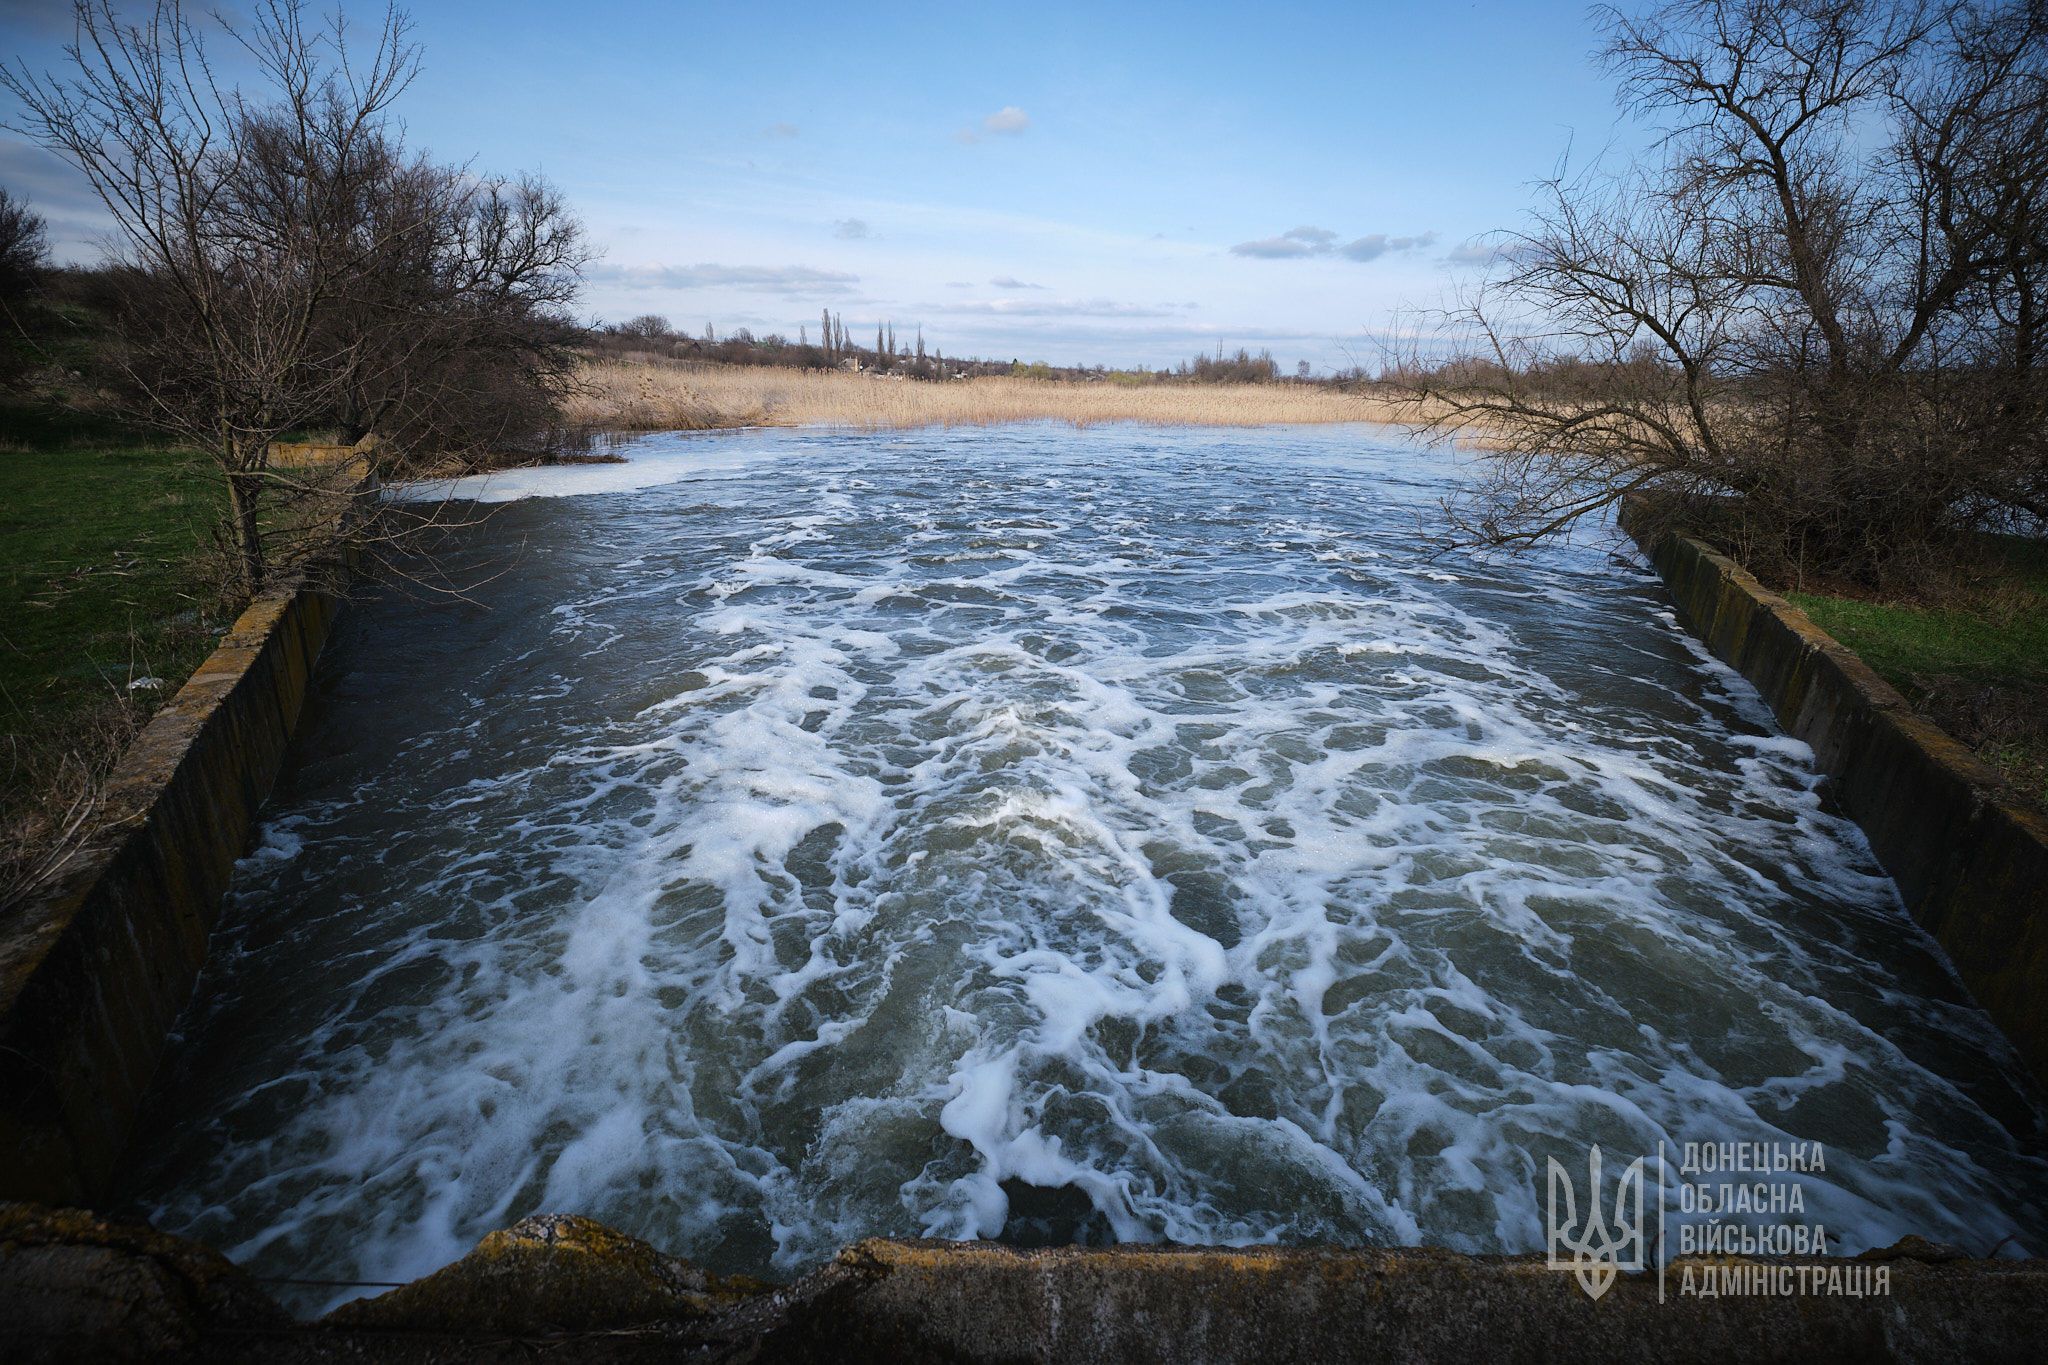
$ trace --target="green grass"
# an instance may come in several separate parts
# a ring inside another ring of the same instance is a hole
[[[189,456],[99,418],[18,400],[0,405],[0,472],[7,494],[0,502],[0,732],[14,748],[57,743],[69,718],[123,697],[131,680],[149,675],[165,681],[148,700],[165,699],[212,647],[217,603],[200,561],[221,503],[217,482]]]
[[[1988,682],[2018,682],[2048,678],[2048,613],[2027,620],[2000,621],[1963,610],[1924,609],[1800,593],[1792,599],[1824,629],[1855,650],[1888,680],[1931,674],[1944,674]]]
[[[1852,649],[1915,704],[2006,774],[2020,792],[2048,807],[2048,543],[2001,536],[1988,544],[1984,565],[1942,606],[1874,602],[1843,596],[1796,592],[1788,596],[1827,632]]]

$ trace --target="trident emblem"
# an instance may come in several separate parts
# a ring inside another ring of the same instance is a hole
[[[1643,1213],[1643,1159],[1638,1157],[1622,1173],[1615,1190],[1611,1219],[1603,1212],[1602,1152],[1596,1144],[1590,1150],[1588,1162],[1589,1188],[1584,1224],[1579,1221],[1577,1195],[1571,1176],[1554,1157],[1548,1159],[1547,1262],[1550,1269],[1572,1271],[1583,1291],[1596,1302],[1612,1285],[1619,1271],[1638,1272],[1645,1268]]]

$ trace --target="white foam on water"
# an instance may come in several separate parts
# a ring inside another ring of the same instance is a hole
[[[613,450],[617,461],[545,465],[512,468],[447,479],[420,480],[386,486],[381,495],[389,502],[414,504],[456,502],[499,504],[531,498],[583,497],[637,491],[685,481],[728,477],[748,471],[764,459],[772,459],[780,444],[772,432],[747,432],[740,439],[731,434],[662,433],[621,441]]]
[[[1858,833],[1822,802],[1807,747],[1777,734],[1756,695],[1679,631],[1646,578],[1592,549],[1421,565],[1415,528],[1451,476],[1427,454],[1331,434],[1026,431],[815,437],[777,451],[772,477],[684,484],[566,505],[520,527],[541,552],[491,618],[439,623],[434,665],[416,663],[397,627],[347,645],[364,686],[325,709],[331,742],[269,811],[160,1122],[173,1136],[142,1197],[158,1219],[276,1275],[397,1280],[435,1268],[509,1220],[540,1209],[588,1213],[719,1268],[792,1275],[862,1234],[1002,1235],[1014,1183],[1078,1189],[1116,1238],[1211,1243],[1320,1240],[1521,1252],[1541,1246],[1543,1163],[1693,1140],[1826,1142],[1827,1172],[1804,1179],[1809,1211],[1848,1252],[1914,1232],[1986,1249],[2005,1235],[2042,1251],[2047,1173],[2004,1125],[2031,1112],[2008,1050],[1898,903]],[[415,702],[403,724],[390,718],[391,685]]]

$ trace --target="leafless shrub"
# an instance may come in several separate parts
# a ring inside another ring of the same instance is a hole
[[[225,477],[230,512],[226,533],[241,594],[254,594],[273,572],[275,552],[301,553],[355,509],[360,467],[343,462],[288,467],[271,457],[280,436],[328,427],[381,435],[380,460],[542,438],[569,377],[566,308],[584,261],[580,230],[551,188],[536,180],[481,177],[405,154],[389,112],[418,69],[405,16],[389,9],[366,43],[356,42],[342,15],[311,23],[301,0],[260,0],[246,29],[230,31],[260,75],[258,94],[219,86],[203,34],[176,0],[161,0],[137,23],[121,22],[108,0],[81,0],[66,73],[39,76],[18,64],[0,74],[22,108],[14,126],[80,168],[115,221],[109,284],[119,340],[110,358],[137,417],[208,455]],[[399,534],[386,517],[373,535]]]
[[[26,201],[0,187],[0,300],[12,301],[32,287],[41,271],[47,252],[47,239],[44,220],[30,209]]]
[[[1663,127],[1660,156],[1626,169],[1559,176],[1546,184],[1530,227],[1503,237],[1491,275],[1437,322],[1450,364],[1412,364],[1402,376],[1437,431],[1486,427],[1494,443],[1489,485],[1462,513],[1466,528],[1489,542],[1518,543],[1553,532],[1639,488],[1696,500],[1740,498],[1735,534],[1753,554],[1793,571],[1812,562],[1868,583],[1922,571],[1971,529],[2045,518],[2040,288],[2048,282],[2048,13],[2036,3],[1889,4],[1876,0],[1685,0],[1638,19],[1607,10],[1607,59],[1629,108]]]
[[[12,727],[0,739],[0,912],[45,884],[97,828],[107,779],[133,739],[174,692],[155,682],[169,655],[204,647],[210,632],[204,615],[157,637],[151,645],[131,632],[126,668],[105,668],[54,721]]]
[[[0,796],[0,911],[45,882],[94,827],[106,776],[141,724],[141,710],[124,699],[109,697],[87,705],[67,721],[63,746],[36,743],[26,736],[9,734],[0,745],[0,770],[6,773]]]
[[[108,0],[80,1],[67,75],[38,77],[17,63],[0,77],[22,106],[17,127],[81,169],[113,218],[123,346],[118,363],[132,387],[139,416],[210,455],[225,476],[231,509],[229,527],[245,592],[256,592],[267,574],[260,511],[272,477],[268,448],[280,434],[313,421],[331,404],[350,357],[322,348],[317,317],[362,263],[363,245],[341,228],[364,182],[384,114],[416,70],[402,21],[390,14],[366,57],[352,51],[339,21],[323,32],[308,29],[298,5],[281,0],[263,4],[242,43],[262,74],[271,103],[261,107],[218,84],[201,34],[174,0],[164,0],[139,23],[122,24]]]
[[[12,382],[26,366],[15,344],[16,336],[24,334],[23,307],[41,275],[47,255],[47,239],[44,221],[22,200],[0,187],[0,383]]]
[[[1262,349],[1256,356],[1241,346],[1234,355],[1226,355],[1219,346],[1216,356],[1198,355],[1192,363],[1182,362],[1177,373],[1181,377],[1204,383],[1236,384],[1269,382],[1278,376],[1278,365],[1268,350]]]
[[[542,452],[554,435],[558,404],[571,387],[578,331],[569,315],[587,256],[581,227],[553,188],[537,177],[480,177],[418,158],[407,163],[394,145],[358,208],[360,236],[375,250],[319,324],[332,335],[332,348],[351,357],[334,411],[340,435],[349,442],[374,434],[382,441],[382,459],[400,467]]]

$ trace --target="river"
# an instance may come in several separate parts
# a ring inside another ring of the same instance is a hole
[[[452,490],[498,501],[448,554],[466,602],[381,591],[344,614],[290,764],[237,875],[209,969],[148,1113],[133,1206],[273,1277],[391,1282],[428,1272],[528,1212],[584,1212],[714,1268],[786,1279],[868,1233],[1040,1241],[1327,1242],[1541,1250],[1544,1164],[1700,1141],[1823,1143],[1825,1170],[1798,1177],[1807,1215],[1846,1253],[1916,1232],[1971,1248],[2048,1252],[2048,1170],[2021,1139],[2041,1118],[2012,1053],[1955,977],[1751,689],[1679,630],[1657,582],[1609,528],[1524,555],[1435,552],[1441,500],[1463,477],[1459,459],[1373,427],[1183,430],[1034,426],[895,434],[771,431],[635,439],[626,465],[532,471]],[[302,1308],[351,1292],[308,1287]]]

